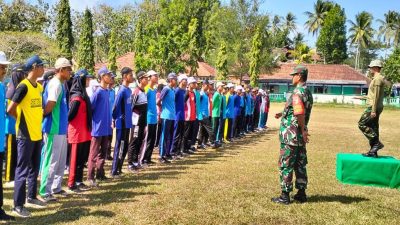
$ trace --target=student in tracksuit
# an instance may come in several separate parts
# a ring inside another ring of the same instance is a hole
[[[2,82],[7,68],[10,63],[7,59],[4,52],[0,52],[0,116],[1,114],[0,121],[0,221],[6,221],[15,220],[15,218],[5,213],[3,209],[3,186],[2,182],[3,174],[2,175],[3,169],[3,162],[5,155],[4,149],[5,143],[5,125],[6,108],[5,110],[6,102],[5,103],[6,99],[5,87],[3,83]],[[13,79],[15,79],[15,71],[13,74]]]
[[[157,120],[157,132],[156,136],[155,147],[159,147],[160,140],[162,128],[161,111],[161,105],[158,105],[157,102],[159,101],[161,94],[162,91],[167,84],[165,80],[159,80],[159,82],[156,91],[156,96]]]
[[[95,179],[102,180],[108,179],[105,175],[104,169],[105,159],[107,151],[108,146],[109,138],[108,138],[111,133],[111,127],[112,121],[110,113],[108,113],[110,110],[109,94],[108,85],[113,82],[112,79],[112,73],[104,66],[98,71],[98,75],[100,80],[100,86],[96,89],[91,97],[90,96],[92,115],[92,129],[91,133],[92,137],[91,142],[88,163],[88,173],[87,177],[90,187],[97,187],[98,185]]]
[[[252,88],[248,85],[246,88],[245,97],[245,132],[248,133],[250,132],[251,128],[251,108],[252,102],[251,104],[252,99],[250,89]]]
[[[171,163],[166,157],[171,151],[174,126],[176,116],[175,105],[175,94],[174,89],[177,84],[177,77],[175,73],[170,73],[168,76],[168,80],[169,84],[163,88],[160,97],[157,102],[158,105],[161,105],[162,109],[161,114],[162,128],[159,146],[159,161],[162,163]]]
[[[195,153],[190,149],[191,147],[191,142],[193,137],[193,133],[195,128],[196,114],[197,114],[196,109],[196,98],[195,93],[194,91],[197,85],[197,80],[193,77],[189,77],[188,80],[188,89],[185,94],[184,107],[184,115],[185,117],[184,126],[183,149],[184,153],[191,154]]]
[[[213,96],[212,103],[213,104],[212,111],[212,124],[213,130],[216,135],[214,136],[216,136],[214,140],[210,140],[213,141],[216,145],[220,145],[220,136],[224,134],[220,133],[220,124],[221,112],[222,96],[222,92],[224,88],[224,84],[222,82],[218,82],[216,85],[217,90],[215,92]]]
[[[46,202],[55,200],[53,194],[65,196],[66,192],[61,189],[67,155],[67,140],[68,116],[68,108],[66,100],[66,92],[63,83],[69,79],[72,71],[72,66],[69,60],[65,58],[60,58],[55,62],[56,75],[51,79],[44,92],[43,101],[45,104],[44,110],[43,131],[43,135],[44,143],[43,148],[44,156],[41,171],[41,179],[39,193]]]
[[[240,125],[241,121],[241,106],[240,108],[241,101],[241,86],[238,86],[234,88],[236,93],[234,96],[234,112],[233,131],[233,138],[240,138],[240,133],[241,129]]]
[[[10,115],[6,113],[5,123],[6,145],[6,151],[7,159],[6,163],[5,172],[5,181],[13,183],[15,175],[15,170],[17,162],[17,147],[15,127],[15,119]],[[8,85],[6,95],[7,106],[12,99],[16,88],[21,81],[25,79],[27,73],[23,69],[23,65],[17,64],[13,66],[11,74],[11,81]]]
[[[93,77],[86,69],[81,69],[75,73],[70,91],[70,99],[68,115],[68,142],[71,146],[70,164],[68,178],[68,184],[69,190],[78,193],[89,189],[90,188],[83,183],[83,171],[89,155],[91,136],[92,118],[91,105],[90,100],[86,92],[86,88]]]
[[[209,83],[207,80],[203,80],[202,88],[200,92],[200,109],[202,117],[202,119],[200,122],[198,149],[204,149],[206,148],[205,143],[206,145],[206,136],[210,137],[211,141],[215,139],[215,135],[213,130],[212,128],[212,124],[210,114],[210,109],[209,105],[210,105],[209,97],[208,93]],[[213,148],[217,147],[215,146],[217,145],[213,144]]]
[[[242,91],[240,95],[241,97],[240,108],[241,106],[241,112],[240,129],[240,135],[243,137],[245,135],[246,123],[246,101],[247,99],[244,91],[242,88]]]
[[[169,159],[178,158],[182,157],[184,154],[182,151],[183,145],[184,127],[185,117],[184,106],[187,83],[187,76],[184,74],[182,74],[178,76],[178,81],[179,85],[180,86],[175,89],[175,103],[176,117],[174,126],[173,145],[171,152],[173,154],[170,156],[166,155]]]
[[[114,77],[116,77],[116,76],[113,72],[112,77],[112,81],[108,86],[109,92],[109,96],[110,114],[112,118],[112,112],[115,101],[116,94],[114,89],[115,83]],[[113,127],[111,127],[111,133],[108,138],[109,138],[109,144],[107,148],[106,159],[109,160],[113,160],[112,155],[111,157],[111,152],[113,136]]]
[[[204,120],[203,119],[200,108],[200,95],[201,85],[201,81],[198,81],[197,85],[196,83],[196,88],[194,91],[196,99],[196,118],[194,126],[194,132],[192,133],[191,148],[192,151],[196,151],[196,148],[194,147],[196,143],[200,128],[200,121]]]
[[[133,73],[132,69],[128,67],[124,67],[121,71],[122,80],[122,84],[119,88],[114,104],[112,108],[112,113],[113,125],[116,129],[116,137],[111,173],[111,177],[116,178],[121,174],[122,170],[123,162],[128,150],[130,131],[132,127],[132,92],[128,85],[134,81]]]
[[[254,90],[253,91],[254,107],[254,111],[253,128],[258,130],[260,129],[259,124],[260,119],[261,115],[261,111],[262,95],[261,91],[262,92],[261,88],[259,91],[257,88]]]
[[[220,116],[219,133],[219,138],[218,142],[221,143],[222,143],[225,141],[224,136],[225,130],[226,112],[226,108],[227,104],[226,95],[228,91],[227,87],[224,87],[221,94],[221,111]]]
[[[29,59],[25,65],[28,75],[17,87],[11,102],[8,107],[7,112],[16,119],[16,129],[18,154],[17,165],[15,173],[14,192],[14,205],[13,212],[19,216],[24,217],[28,217],[32,214],[24,207],[26,200],[27,203],[42,207],[46,206],[43,202],[37,199],[37,180],[40,164],[40,158],[42,142],[42,133],[41,126],[43,117],[42,100],[42,94],[43,90],[41,85],[36,82],[37,78],[43,74],[44,70],[42,60],[36,55]],[[28,180],[28,196],[26,196],[26,183]]]
[[[157,130],[158,119],[156,99],[157,91],[156,86],[158,83],[158,73],[152,70],[146,72],[150,78],[148,86],[144,89],[147,97],[148,106],[147,117],[147,128],[145,140],[145,146],[146,148],[144,158],[143,160],[146,165],[153,164],[155,163],[151,159],[156,140]]]
[[[233,135],[233,124],[235,116],[235,110],[234,103],[235,99],[234,90],[234,85],[230,83],[227,86],[228,89],[229,87],[229,91],[226,96],[227,102],[226,112],[227,122],[227,127],[226,140],[230,142],[232,141]]]

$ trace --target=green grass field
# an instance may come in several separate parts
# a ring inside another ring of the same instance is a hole
[[[400,190],[391,189],[344,185],[335,180],[335,161],[337,152],[346,152],[361,153],[366,151],[369,146],[366,140],[358,130],[357,123],[363,109],[358,107],[328,107],[320,105],[315,106],[311,118],[310,127],[311,141],[308,147],[309,202],[305,204],[294,204],[284,206],[271,203],[270,198],[280,194],[277,163],[279,150],[278,133],[279,121],[273,118],[274,114],[282,109],[283,104],[273,104],[268,123],[271,129],[266,133],[257,134],[219,150],[208,150],[197,154],[185,160],[164,166],[154,166],[137,174],[125,174],[121,180],[102,183],[100,189],[69,197],[49,205],[45,210],[32,209],[33,217],[28,219],[18,219],[17,223],[38,224],[388,224],[398,224],[400,220]],[[390,155],[400,158],[400,111],[386,110],[381,117],[381,138],[386,147],[379,154]],[[12,204],[12,189],[5,189],[5,210],[10,211]]]

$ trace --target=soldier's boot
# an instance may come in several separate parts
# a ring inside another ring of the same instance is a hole
[[[282,192],[280,196],[278,197],[273,198],[270,200],[276,203],[287,205],[291,204],[290,203],[290,199],[289,192]]]
[[[305,189],[299,189],[297,193],[294,196],[294,200],[299,201],[297,202],[303,203],[307,201],[307,197],[305,191]]]
[[[366,153],[361,154],[366,157],[370,157],[377,158],[378,156],[377,152],[380,148],[379,149],[381,142],[380,144],[379,139],[375,138],[371,140],[370,141],[370,146],[371,146],[370,150]]]

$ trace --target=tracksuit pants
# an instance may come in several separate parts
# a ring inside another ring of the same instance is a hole
[[[40,165],[40,161],[42,144],[42,140],[36,141],[32,141],[28,139],[17,139],[17,146],[18,154],[17,164],[15,172],[14,193],[14,206],[24,206],[26,199],[26,181],[28,181],[28,198],[35,199],[37,192],[37,179],[39,171]]]
[[[196,121],[185,121],[184,124],[184,128],[183,145],[183,151],[188,151],[186,150],[190,149],[193,137],[195,122]]]
[[[155,147],[159,147],[160,140],[162,131],[162,120],[160,120],[157,124],[157,131],[155,143]]]
[[[220,126],[220,117],[212,117],[212,125],[213,131],[215,135],[215,139],[211,139],[211,142],[217,143],[221,137],[219,136],[223,134],[220,134],[219,130]]]
[[[15,175],[15,171],[17,163],[17,158],[18,160],[17,153],[17,144],[16,135],[14,134],[7,134],[6,139],[6,152],[7,158],[6,156],[7,162],[6,160],[5,177],[5,181],[14,181]]]
[[[226,137],[228,140],[233,138],[233,123],[234,119],[232,118],[227,118],[227,135]]]
[[[108,146],[109,138],[108,136],[101,136],[97,137],[92,137],[91,141],[90,148],[88,163],[88,177],[87,175],[88,180],[94,180],[95,178],[95,172],[97,178],[103,177],[105,176],[104,167],[105,159],[107,151]]]
[[[157,135],[157,124],[148,124],[147,126],[147,130],[145,140],[145,154],[143,160],[145,160],[145,161],[150,163],[153,152]]]
[[[202,144],[206,144],[206,139],[207,135],[213,142],[215,139],[215,134],[212,125],[210,117],[206,117],[208,118],[205,118],[201,121],[200,122],[199,142],[200,146]]]
[[[87,161],[89,156],[90,146],[91,141],[85,141],[87,142],[76,143],[72,143],[71,146],[71,152],[70,163],[68,181],[68,187],[71,188],[75,188],[78,183],[82,183],[83,181],[83,172],[85,164]]]
[[[198,135],[200,126],[200,122],[197,118],[194,122],[194,123],[193,127],[194,126],[192,134],[191,143],[190,142],[190,147],[195,145],[197,140]]]
[[[174,125],[175,121],[174,120],[162,119],[162,123],[161,130],[162,130],[160,139],[159,148],[159,157],[162,158],[166,156],[171,154],[172,142],[173,141]]]
[[[143,144],[146,133],[146,125],[137,125],[138,127],[137,135],[138,136],[134,137],[134,130],[131,134],[131,139],[129,143],[128,154],[128,164],[130,165],[134,165],[132,164],[137,163],[141,164],[143,162],[141,162],[144,156],[144,152],[145,148]]]
[[[41,173],[41,177],[39,193],[41,196],[50,195],[50,194],[59,192],[63,189],[61,187],[66,163],[67,155],[67,139],[66,135],[62,135],[46,134],[46,132],[43,136],[44,144],[43,148],[44,156],[42,164]]]
[[[218,142],[220,142],[221,143],[223,139],[224,135],[225,121],[225,117],[224,119],[221,115],[220,119],[218,131]]]
[[[176,120],[174,126],[173,144],[171,152],[172,154],[177,155],[181,154],[182,150],[183,139],[185,131],[184,128],[184,121],[182,120]]]
[[[124,160],[128,150],[129,141],[130,133],[130,129],[128,128],[124,128],[120,129],[116,129],[116,140],[114,148],[114,152],[112,165],[111,174],[113,175],[117,175],[121,172]]]

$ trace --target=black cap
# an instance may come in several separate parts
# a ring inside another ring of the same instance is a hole
[[[143,71],[139,71],[136,76],[137,76],[137,79],[140,79],[147,76],[146,74],[147,73]]]
[[[131,73],[133,70],[131,68],[127,67],[123,67],[121,70],[121,74],[122,76],[126,74]]]

